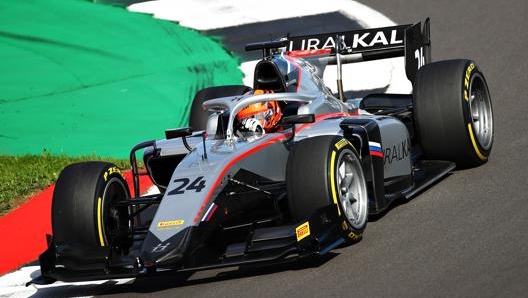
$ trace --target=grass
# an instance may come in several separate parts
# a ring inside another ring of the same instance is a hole
[[[0,217],[22,204],[33,195],[54,183],[55,183],[60,172],[66,165],[77,162],[93,160],[102,160],[114,163],[120,168],[124,169],[130,167],[128,160],[106,158],[102,158],[94,156],[70,157],[64,156],[56,156],[46,153],[39,155],[11,156],[0,155]]]

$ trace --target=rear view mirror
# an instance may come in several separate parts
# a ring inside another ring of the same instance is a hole
[[[192,128],[188,127],[184,128],[172,129],[167,129],[165,132],[166,139],[171,139],[189,136],[193,133]]]
[[[282,123],[283,125],[287,125],[305,123],[311,123],[315,122],[315,115],[313,114],[304,114],[300,115],[297,115],[287,116],[282,119]]]

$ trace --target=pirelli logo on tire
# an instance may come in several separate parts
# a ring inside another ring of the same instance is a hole
[[[463,95],[465,100],[468,101],[469,101],[469,95],[468,97],[469,90],[469,86],[471,74],[475,66],[472,62],[467,68],[465,72],[464,81],[464,86]]]
[[[310,235],[310,229],[309,222],[305,222],[296,228],[296,232],[297,242],[298,242]]]
[[[342,149],[342,148],[348,144],[350,144],[350,142],[346,139],[342,139],[340,140],[335,144],[335,148],[338,150]]]
[[[107,182],[110,175],[116,173],[124,177],[121,171],[118,167],[114,166],[113,166],[109,168],[104,172],[103,177],[104,181]]]

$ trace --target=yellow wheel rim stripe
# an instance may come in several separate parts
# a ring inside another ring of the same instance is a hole
[[[474,137],[473,130],[471,126],[471,123],[468,123],[468,130],[472,144],[477,155],[481,160],[486,160],[487,158],[486,156],[482,154],[478,147]]]
[[[331,165],[330,174],[330,179],[332,195],[334,204],[336,204],[338,212],[338,215],[341,215],[339,205],[338,205],[336,192],[335,185],[335,163],[336,151],[332,151],[331,160],[331,162],[330,167]]]
[[[100,197],[98,198],[97,207],[97,216],[98,232],[100,244],[103,248],[105,245],[102,229],[102,198]]]

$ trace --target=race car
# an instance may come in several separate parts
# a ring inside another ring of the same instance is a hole
[[[430,62],[430,28],[428,18],[424,23],[305,36],[289,36],[279,40],[253,43],[246,46],[246,50],[261,50],[264,58],[255,66],[254,86],[218,86],[207,88],[197,93],[191,105],[189,127],[166,130],[164,139],[144,142],[133,147],[130,153],[133,197],[120,169],[107,162],[86,162],[69,165],[60,174],[53,194],[52,215],[52,234],[48,238],[49,247],[40,257],[41,276],[31,282],[43,284],[55,282],[134,277],[158,274],[277,262],[325,254],[336,247],[361,241],[369,216],[383,213],[395,200],[408,200],[455,169],[479,166],[487,161],[493,145],[493,121],[491,100],[485,77],[473,61],[464,59]],[[406,73],[413,86],[413,94],[372,94],[360,99],[344,98],[341,74],[343,64],[404,56]],[[337,95],[322,82],[325,65],[338,65]],[[159,194],[141,195],[139,177],[147,174],[159,190]]]

